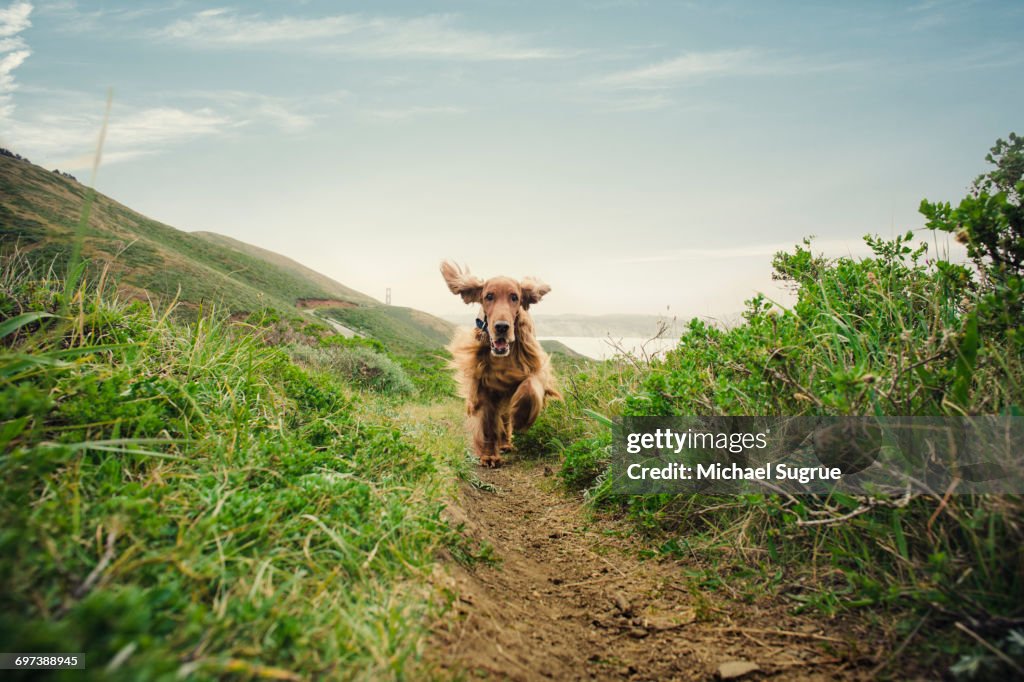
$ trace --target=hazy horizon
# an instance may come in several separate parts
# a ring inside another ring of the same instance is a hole
[[[832,255],[866,255],[862,234],[891,235],[924,226],[916,209],[921,199],[957,201],[980,171],[988,148],[1020,124],[1023,7],[1020,3],[933,0],[898,6],[888,3],[680,3],[604,0],[551,3],[523,2],[349,3],[264,1],[215,6],[197,2],[90,4],[59,0],[0,3],[0,144],[41,165],[71,172],[87,182],[108,87],[115,97],[96,190],[180,230],[216,232],[280,253],[379,300],[390,286],[393,304],[456,316],[468,311],[442,284],[437,262],[450,257],[482,275],[536,275],[554,287],[537,312],[731,316],[758,290],[777,300],[786,296],[770,279],[770,255],[816,234],[815,248]]]

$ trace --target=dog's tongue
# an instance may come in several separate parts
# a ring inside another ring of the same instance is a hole
[[[496,350],[504,351],[509,346],[507,341],[503,339],[499,339],[494,341],[494,346]]]

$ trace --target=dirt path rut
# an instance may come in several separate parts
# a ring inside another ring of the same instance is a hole
[[[432,651],[443,676],[461,676],[467,679],[554,680],[662,680],[757,679],[802,680],[866,679],[880,652],[858,626],[791,615],[792,604],[748,602],[727,590],[709,594],[693,579],[695,564],[639,559],[640,547],[625,524],[590,517],[579,500],[562,494],[546,466],[516,462],[496,470],[478,470],[483,486],[465,486],[449,511],[453,523],[464,523],[467,535],[493,547],[495,564],[478,563],[468,569],[451,561],[448,567],[449,587],[457,594],[456,608],[436,626]]]

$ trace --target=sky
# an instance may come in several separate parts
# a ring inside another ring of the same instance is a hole
[[[922,2],[655,2],[615,0],[424,2],[250,1],[236,3],[0,1],[0,144],[42,165],[89,179],[108,91],[114,95],[95,188],[134,209],[179,229],[214,231],[279,252],[380,300],[390,286],[394,303],[450,316],[467,310],[444,286],[437,269],[441,258],[452,258],[482,275],[538,276],[553,286],[538,313],[637,313],[721,316],[733,314],[758,290],[779,301],[786,296],[771,280],[771,255],[814,235],[816,248],[829,255],[866,255],[861,236],[920,230],[920,239],[935,243],[917,211],[921,199],[957,201],[985,166],[984,156],[997,138],[1024,131],[1024,2],[929,0]]]

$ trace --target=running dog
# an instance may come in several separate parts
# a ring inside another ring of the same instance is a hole
[[[441,272],[450,291],[468,304],[481,304],[483,318],[477,320],[477,329],[459,328],[449,346],[460,394],[466,401],[468,425],[476,455],[482,465],[494,467],[501,465],[501,453],[512,450],[512,432],[524,430],[533,424],[548,399],[562,399],[555,385],[549,358],[536,339],[533,322],[528,310],[550,292],[550,286],[531,277],[518,281],[506,276],[482,280],[448,260],[441,263]]]

